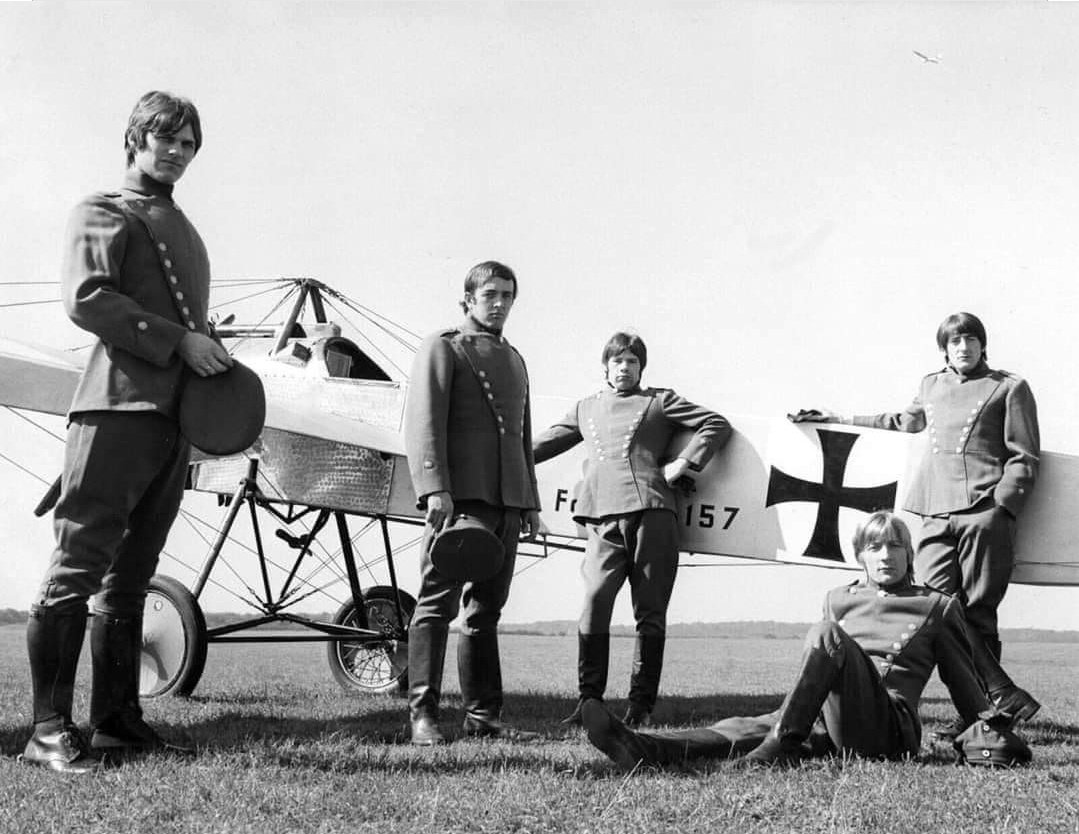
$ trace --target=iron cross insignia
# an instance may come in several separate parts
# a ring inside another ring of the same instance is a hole
[[[802,555],[839,562],[844,562],[838,531],[838,519],[840,506],[869,512],[894,508],[897,489],[897,481],[872,487],[845,487],[843,483],[849,456],[860,435],[816,428],[820,440],[823,459],[823,475],[821,484],[794,477],[773,466],[771,467],[765,506],[791,502],[811,502],[819,504],[815,526],[809,542]]]

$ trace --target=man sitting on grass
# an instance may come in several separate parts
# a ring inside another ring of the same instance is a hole
[[[666,732],[633,732],[609,713],[599,700],[588,700],[581,709],[589,741],[626,770],[647,766],[678,765],[692,759],[726,759],[745,754],[742,764],[789,766],[811,755],[850,754],[871,758],[904,759],[918,755],[922,737],[917,705],[935,667],[968,728],[956,741],[956,747],[970,762],[1009,765],[1028,762],[1032,756],[1025,742],[1011,730],[1014,718],[992,708],[975,673],[960,600],[912,583],[912,539],[904,522],[888,511],[871,514],[856,532],[852,543],[865,576],[848,586],[833,589],[825,598],[823,619],[808,631],[795,684],[778,711],[764,716],[727,718],[709,727]]]

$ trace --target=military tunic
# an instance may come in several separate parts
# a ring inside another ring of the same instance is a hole
[[[610,387],[578,402],[560,422],[553,425],[535,440],[535,460],[540,463],[585,441],[589,453],[584,475],[577,489],[573,518],[587,527],[588,536],[582,570],[585,581],[585,603],[580,622],[581,634],[607,634],[618,590],[629,579],[638,633],[664,634],[666,614],[677,570],[679,536],[675,490],[664,480],[663,467],[669,460],[671,442],[680,431],[694,431],[692,439],[677,455],[687,460],[692,471],[701,470],[730,437],[732,428],[722,416],[692,403],[669,389],[637,388],[623,393]]]
[[[461,584],[439,574],[426,555],[433,530],[426,528],[421,566],[421,587],[413,624],[452,621],[457,615],[464,591],[466,633],[494,630],[509,593],[523,511],[540,508],[532,453],[528,377],[523,359],[505,338],[479,328],[469,317],[457,328],[441,331],[426,338],[415,356],[406,405],[404,439],[413,484],[421,507],[432,492],[447,491],[454,500],[455,514],[473,514],[501,538],[506,552],[502,570],[495,576],[482,582]]]
[[[966,634],[961,602],[957,599],[924,587],[912,586],[893,591],[872,588],[856,583],[846,587],[834,589],[827,595],[824,606],[824,619],[837,625],[873,663],[881,684],[895,702],[903,704],[899,711],[903,732],[911,753],[917,753],[921,735],[918,707],[922,693],[935,667],[965,723],[972,723],[989,705],[976,675]],[[847,703],[848,711],[857,717],[859,699]]]
[[[176,350],[187,332],[206,333],[210,270],[206,250],[196,230],[172,199],[172,188],[131,169],[120,191],[91,195],[75,208],[68,226],[62,281],[62,298],[71,321],[97,336],[71,405],[61,494],[54,515],[57,546],[36,603],[43,606],[78,604],[100,591],[94,607],[115,617],[141,613],[143,599],[183,493],[190,447],[179,432],[176,418],[185,365]]]
[[[967,375],[950,368],[926,376],[914,401],[903,412],[854,417],[854,424],[901,431],[928,432],[928,442],[905,499],[904,508],[924,518],[914,569],[919,583],[963,596],[968,622],[990,642],[997,642],[997,607],[1005,594],[1013,566],[1014,524],[1036,482],[1040,450],[1036,404],[1026,381],[1010,373],[990,369],[984,363]]]
[[[811,692],[824,701],[808,744],[815,753],[836,750],[874,758],[900,759],[919,753],[922,730],[918,713],[921,696],[935,668],[963,719],[969,723],[990,707],[974,668],[959,600],[924,587],[909,585],[890,590],[871,588],[859,582],[831,590],[825,597],[823,619],[808,632],[803,653],[803,667],[783,708],[763,716],[726,718],[709,727],[648,734],[660,741],[667,754],[678,753],[683,758],[726,758],[755,749],[777,725],[788,726],[791,717],[784,710],[798,711],[789,699]],[[807,664],[808,656],[824,657],[829,679],[821,681],[822,663]],[[809,668],[819,677],[806,678]]]

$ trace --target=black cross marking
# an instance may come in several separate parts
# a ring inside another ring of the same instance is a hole
[[[843,558],[838,532],[838,519],[840,506],[861,510],[867,513],[894,507],[898,482],[872,487],[844,487],[843,482],[850,453],[859,436],[858,434],[817,429],[823,456],[823,473],[822,484],[793,477],[773,466],[771,470],[765,506],[791,502],[813,502],[819,504],[814,530],[803,555],[840,562]]]

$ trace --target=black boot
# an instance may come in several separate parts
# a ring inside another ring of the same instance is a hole
[[[969,627],[967,628],[974,664],[990,701],[998,711],[1009,715],[1013,723],[1030,719],[1040,710],[1041,704],[1025,690],[1016,685],[1000,664],[1001,642],[997,637],[987,637]]]
[[[503,692],[497,632],[485,632],[471,635],[461,635],[458,644],[458,670],[465,711],[463,729],[465,736],[479,738],[500,738],[521,741],[529,741],[538,738],[539,734],[510,727],[502,722]]]
[[[582,719],[590,742],[625,770],[630,771],[643,766],[679,766],[690,760],[700,758],[727,759],[731,754],[732,742],[720,733],[710,729],[694,729],[664,733],[637,732],[630,729],[607,710],[601,700],[589,699],[582,704]]]
[[[87,610],[85,604],[60,609],[35,606],[31,609],[26,634],[33,693],[34,731],[19,760],[27,764],[47,767],[58,772],[81,774],[98,769],[101,763],[90,751],[88,745],[72,720],[74,689],[78,661],[86,630]]]
[[[408,633],[409,701],[411,743],[418,746],[431,746],[446,743],[438,725],[439,705],[448,631],[448,625],[423,623],[409,627]]]
[[[629,702],[623,721],[630,729],[648,725],[656,703],[663,662],[665,642],[665,634],[638,635],[636,639],[633,664],[630,683]]]
[[[564,725],[582,725],[581,706],[588,699],[602,700],[606,689],[609,663],[610,635],[606,633],[602,634],[588,634],[578,633],[578,661],[579,699],[572,714],[560,722]]]
[[[740,766],[766,766],[786,767],[794,765],[810,754],[809,737],[840,670],[840,662],[822,646],[813,646],[804,650],[801,668],[794,687],[785,699],[774,727],[762,743],[738,762]]]
[[[186,755],[194,754],[194,749],[168,742],[144,721],[138,693],[142,636],[142,616],[119,617],[96,613],[91,626],[91,648],[93,663],[90,716],[93,731],[91,749],[119,757],[134,753],[163,752]]]

